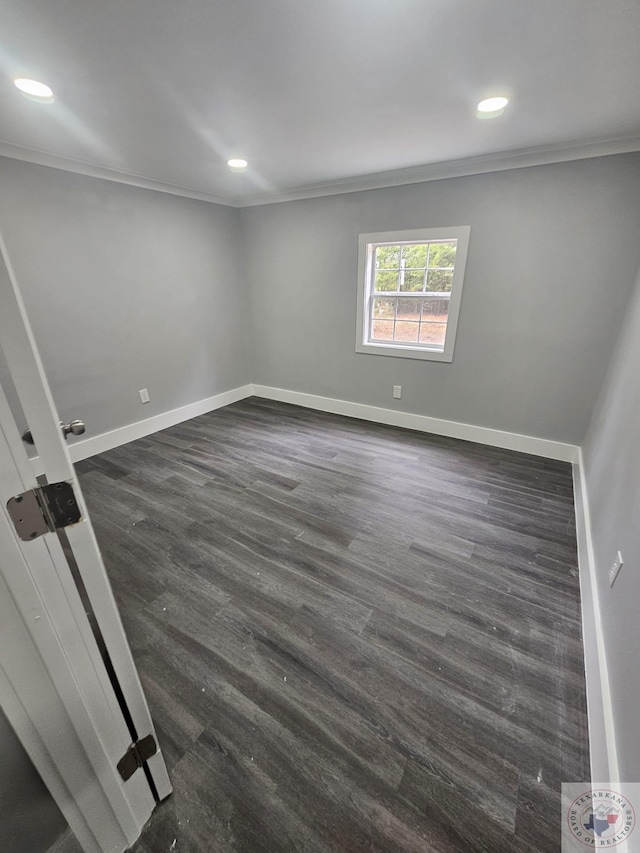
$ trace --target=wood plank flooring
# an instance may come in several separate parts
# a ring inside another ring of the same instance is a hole
[[[290,853],[427,853],[560,851],[560,782],[588,780],[588,744],[571,474],[570,465],[469,443],[394,429],[252,398],[78,464],[80,478],[175,787],[174,795],[159,807],[134,849],[135,853]]]

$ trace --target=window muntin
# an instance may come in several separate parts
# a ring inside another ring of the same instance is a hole
[[[417,231],[361,235],[360,244],[358,322],[360,331],[356,351],[451,361],[470,229],[466,226],[446,229],[424,229]]]
[[[406,242],[398,244],[372,244],[370,295],[368,300],[369,322],[369,343],[405,343],[427,348],[444,350],[457,243],[457,239],[438,242]]]

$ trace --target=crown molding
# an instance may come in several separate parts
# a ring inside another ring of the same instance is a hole
[[[233,199],[166,182],[80,160],[69,158],[42,150],[18,145],[0,140],[0,155],[9,158],[96,178],[161,192],[225,206],[237,206]]]
[[[382,188],[412,184],[563,162],[640,151],[640,136],[635,136],[568,145],[531,148],[453,160],[309,185],[278,193],[271,193],[241,198],[234,203],[238,207],[247,207]]]
[[[524,149],[441,162],[306,185],[282,192],[266,193],[234,199],[87,162],[0,140],[0,156],[32,163],[78,174],[234,208],[241,208],[426,182],[563,162],[640,151],[640,135],[588,142]]]

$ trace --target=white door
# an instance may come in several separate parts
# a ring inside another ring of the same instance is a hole
[[[144,758],[157,742],[150,715],[61,428],[5,246],[0,235],[0,345],[12,379],[11,395],[19,400],[38,454],[38,471],[47,479],[38,481],[7,399],[6,389],[0,388],[0,704],[85,850],[118,853],[133,843],[157,802],[172,791],[160,748],[125,781],[117,766],[127,753],[130,772],[141,755],[130,747],[146,738]],[[65,529],[73,561],[96,620],[92,630],[70,566],[56,532],[38,533],[52,523],[52,513],[40,513],[34,525],[27,512],[39,487],[37,507],[48,504],[42,488],[44,484],[69,484],[74,493],[67,497],[64,485],[55,494],[75,502],[81,519]]]

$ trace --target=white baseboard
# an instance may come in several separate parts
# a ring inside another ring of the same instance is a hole
[[[245,385],[157,415],[95,436],[88,437],[69,446],[69,453],[74,463],[143,437],[251,396],[253,392],[251,385]]]
[[[417,414],[256,384],[249,384],[131,424],[75,442],[68,447],[73,463],[106,451],[251,396],[256,396],[363,420],[480,443],[567,462],[574,462],[578,457],[578,447],[570,444]],[[39,469],[39,460],[36,456],[32,461],[37,473],[42,473]]]
[[[256,396],[359,419],[391,425],[413,430],[451,437],[563,461],[574,462],[577,457],[578,447],[574,445],[505,431],[373,406],[369,405],[255,384],[252,392]]]
[[[606,781],[615,785],[620,782],[612,703],[608,673],[605,644],[602,628],[591,528],[589,505],[582,452],[579,448],[577,460],[573,466],[574,493],[580,582],[583,641],[585,664],[592,781],[599,783]]]

